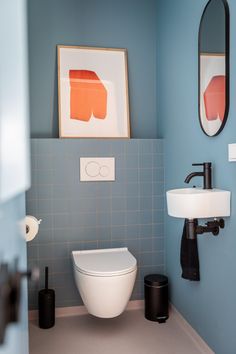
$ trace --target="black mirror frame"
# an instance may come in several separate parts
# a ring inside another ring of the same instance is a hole
[[[230,15],[228,2],[225,0],[221,0],[224,6],[225,12],[225,48],[226,58],[225,62],[226,78],[226,103],[224,119],[223,120],[221,126],[217,132],[213,135],[208,135],[207,133],[202,126],[200,110],[200,39],[202,23],[204,15],[208,7],[208,6],[212,0],[209,0],[206,5],[202,14],[200,23],[199,27],[198,38],[198,113],[200,125],[202,130],[208,137],[212,137],[216,136],[221,133],[222,129],[223,130],[226,123],[228,117],[230,101],[229,97],[230,93],[230,76],[229,78],[230,72],[230,50],[229,46],[230,40]]]

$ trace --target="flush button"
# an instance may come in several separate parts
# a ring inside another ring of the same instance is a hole
[[[114,181],[115,179],[115,159],[113,158],[96,158],[90,157],[92,158],[80,158],[80,181]]]
[[[99,170],[101,176],[103,177],[107,177],[109,174],[109,168],[106,166],[101,166],[100,168],[100,172]]]
[[[93,161],[90,162],[86,165],[85,170],[86,174],[90,177],[95,177],[99,175],[100,167],[98,163]]]

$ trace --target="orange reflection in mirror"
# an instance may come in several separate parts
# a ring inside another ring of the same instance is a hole
[[[222,121],[223,121],[225,113],[225,97],[226,83],[225,76],[223,75],[216,75],[218,76],[213,76],[204,93],[204,103],[205,107],[206,117],[208,121],[216,120],[218,117]]]

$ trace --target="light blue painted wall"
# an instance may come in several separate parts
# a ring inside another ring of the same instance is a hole
[[[26,206],[27,214],[33,215],[42,220],[37,238],[28,243],[28,267],[38,266],[42,270],[39,284],[29,284],[29,304],[31,309],[37,308],[37,302],[38,290],[44,286],[44,267],[49,265],[50,275],[50,286],[56,290],[56,307],[83,305],[78,290],[75,285],[71,255],[71,250],[78,250],[102,248],[127,247],[136,258],[138,263],[138,273],[132,299],[142,299],[144,290],[143,283],[143,277],[150,273],[164,273],[164,201],[163,197],[164,189],[163,140],[154,139],[106,140],[88,139],[32,139],[32,187],[28,193]],[[110,156],[115,158],[115,182],[80,182],[79,157],[97,157]]]
[[[191,282],[182,279],[179,259],[180,241],[184,221],[166,216],[165,230],[166,234],[166,264],[171,286],[171,301],[217,354],[234,354],[236,346],[235,326],[236,304],[236,285],[235,280],[236,258],[236,239],[235,235],[236,225],[236,164],[227,162],[227,144],[236,141],[236,102],[234,98],[236,94],[236,68],[234,64],[236,60],[236,4],[233,0],[229,1],[231,20],[231,95],[229,117],[224,130],[219,136],[212,138],[207,137],[201,130],[198,119],[198,28],[200,20],[206,1],[200,0],[196,1],[182,0],[174,2],[170,0],[159,0],[158,5],[158,32],[157,91],[157,98],[158,116],[161,121],[162,134],[165,139],[165,159],[166,163],[165,174],[166,189],[186,186],[183,181],[187,174],[195,169],[190,165],[194,162],[212,161],[214,167],[213,176],[213,184],[218,187],[232,191],[231,217],[226,220],[225,228],[217,238],[210,235],[199,236],[198,241],[199,247],[201,282]],[[193,184],[201,185],[201,180],[194,179]]]
[[[156,100],[156,47],[157,27],[156,10],[157,2],[153,0],[145,0],[141,1],[133,0],[52,0],[29,0],[29,41],[31,101],[31,133],[33,138],[58,137],[58,113],[57,88],[56,45],[60,44],[69,45],[77,45],[124,48],[128,48],[128,60],[129,82],[131,127],[131,133],[133,138],[158,138],[157,123]]]

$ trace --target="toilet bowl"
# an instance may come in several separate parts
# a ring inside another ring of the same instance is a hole
[[[73,264],[75,281],[85,306],[89,313],[97,317],[106,318],[110,318],[118,316],[125,310],[132,292],[137,272],[137,262],[134,256],[129,252],[127,248],[114,248],[112,249],[106,249],[83,251],[72,251]]]

